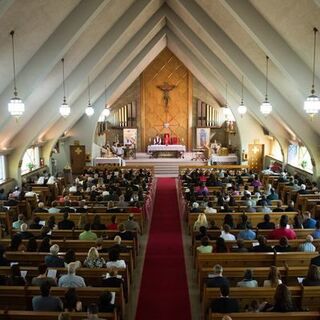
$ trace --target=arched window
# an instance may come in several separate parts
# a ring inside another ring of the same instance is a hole
[[[0,155],[0,182],[5,180],[6,178],[5,163],[5,157],[4,155]]]
[[[291,144],[293,145],[289,145],[288,152],[288,163],[291,165],[311,173],[313,173],[313,167],[310,154],[309,153],[306,147],[301,145],[295,144]]]
[[[23,157],[21,169],[21,173],[24,174],[28,172],[36,169],[40,167],[40,160],[39,147],[32,147],[28,149],[27,149]]]

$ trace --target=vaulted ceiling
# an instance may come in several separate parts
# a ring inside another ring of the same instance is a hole
[[[241,77],[244,76],[244,96],[250,115],[271,132],[280,142],[297,139],[306,144],[314,159],[319,163],[320,156],[319,145],[320,121],[317,117],[310,121],[303,112],[303,103],[311,88],[312,71],[313,27],[320,27],[320,0],[310,0],[139,0],[0,0],[0,151],[9,150],[20,157],[24,149],[33,143],[51,141],[58,138],[66,130],[71,128],[84,114],[87,103],[87,77],[92,81],[91,94],[97,111],[94,117],[98,117],[104,106],[104,92],[107,85],[108,104],[116,100],[120,95],[164,47],[168,47],[213,94],[223,104],[226,82],[229,88],[231,108],[235,114],[240,101],[241,89]],[[26,105],[26,112],[17,122],[8,114],[7,105],[13,94],[13,81],[10,31],[15,29],[15,37],[18,93]],[[273,105],[273,113],[266,118],[260,114],[259,107],[265,96],[265,55],[270,56],[270,76],[269,97]],[[66,120],[59,116],[59,107],[63,98],[61,62],[63,56],[65,60],[67,99],[72,109],[71,115]],[[316,73],[316,88],[320,93],[320,59]],[[320,57],[318,44],[317,52]]]

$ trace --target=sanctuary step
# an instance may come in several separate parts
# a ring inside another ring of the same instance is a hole
[[[155,176],[160,177],[178,177],[179,171],[179,166],[198,165],[205,165],[208,163],[201,161],[191,161],[192,155],[185,152],[185,158],[179,158],[175,159],[171,158],[156,158],[158,159],[151,158],[147,154],[143,153],[137,153],[137,158],[132,160],[126,160],[126,165],[150,166],[154,166],[154,170]]]

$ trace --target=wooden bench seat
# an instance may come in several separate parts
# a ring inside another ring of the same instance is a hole
[[[10,311],[4,310],[0,310],[0,319],[3,320],[23,320],[27,319],[32,320],[57,320],[60,313],[61,312],[42,312],[30,311],[8,310]],[[87,316],[87,312],[71,312],[69,313],[71,320],[82,320],[86,318]],[[99,313],[99,317],[103,319],[110,320],[117,320],[118,318],[116,310],[114,313]]]
[[[227,314],[234,320],[258,320],[262,319],[275,320],[316,320],[320,319],[320,312],[289,312],[285,313],[275,312],[263,312],[259,313],[253,312],[243,312],[239,313],[233,313]],[[211,320],[222,320],[223,314],[210,313],[208,319]]]

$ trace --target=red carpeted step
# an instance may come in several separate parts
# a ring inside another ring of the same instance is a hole
[[[171,178],[158,178],[154,210],[150,228],[149,239],[147,246],[138,304],[136,316],[136,320],[181,319],[187,320],[191,319],[190,304],[183,249],[182,236],[176,193],[175,179]]]

